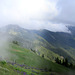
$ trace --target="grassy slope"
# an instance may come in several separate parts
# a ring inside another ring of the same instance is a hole
[[[69,72],[71,70],[65,67],[52,62],[51,61],[44,58],[40,56],[39,56],[35,53],[30,50],[26,49],[23,48],[14,44],[11,44],[10,47],[9,52],[10,50],[11,56],[10,55],[11,59],[10,59],[13,63],[15,59],[17,61],[15,62],[21,65],[22,64],[28,65],[26,66],[31,67],[35,68],[33,69],[26,69],[23,67],[18,66],[15,64],[16,65],[12,65],[6,64],[7,65],[2,65],[0,61],[0,74],[3,75],[11,75],[9,74],[14,75],[24,75],[22,73],[18,73],[17,74],[17,70],[21,72],[26,72],[26,75],[31,75],[32,74],[37,75],[41,74],[39,75],[50,75],[51,73],[55,75],[61,75],[59,74],[63,75],[61,73],[65,72]],[[48,72],[44,72],[46,71],[42,72],[39,70],[34,69],[36,68],[43,69],[47,68],[48,71],[50,69],[52,71]],[[44,48],[42,48],[43,50],[44,52]],[[16,71],[14,71],[15,69]]]
[[[52,69],[53,71],[60,72],[64,71],[68,70],[68,69],[62,66],[55,63],[53,63],[50,61],[37,55],[31,51],[27,49],[21,48],[21,47],[16,45],[12,45],[12,48],[10,50],[11,53],[16,55],[16,59],[13,55],[12,60],[16,60],[16,62],[21,64],[25,64],[29,66],[40,68],[42,68],[45,69],[43,68]]]
[[[26,48],[26,49],[34,49],[34,50],[38,50],[42,56],[43,53],[45,55],[45,58],[49,59],[48,59],[53,61],[55,60],[55,57],[59,57],[60,59],[62,58],[60,56],[66,57],[65,58],[69,58],[70,61],[74,61],[74,54],[71,53],[72,51],[70,50],[71,52],[69,52],[64,49],[57,49],[51,44],[48,41],[41,37],[42,37],[32,32],[31,32],[24,29],[23,29],[20,30],[18,29],[18,30],[14,30],[14,29],[8,30],[8,33],[11,33],[9,35],[12,35],[13,38],[14,38],[14,40],[17,40],[21,46],[23,46],[24,48]],[[48,49],[50,49],[48,50]],[[49,51],[49,50],[51,50]],[[30,37],[29,36],[30,36]],[[14,37],[15,37],[15,38]],[[10,39],[11,40],[11,39]],[[74,53],[74,52],[73,52]],[[72,56],[73,55],[73,56]]]
[[[55,47],[49,43],[43,38],[39,36],[35,35],[37,36],[37,40],[34,40],[34,44],[38,47],[36,47],[42,56],[43,53],[45,56],[45,58],[50,59],[48,60],[54,61],[56,57],[59,57],[62,61],[61,56],[65,57],[63,58],[68,58],[69,61],[73,63],[75,62],[74,53],[74,49],[73,51],[70,47],[70,50],[67,50],[62,47],[58,48]]]
[[[40,56],[42,56],[43,53],[44,55],[44,57],[49,60],[54,61],[55,59],[55,58],[59,57],[59,58],[61,57],[57,54],[56,54],[50,50],[47,49],[42,46],[40,46],[38,51],[40,52]]]
[[[17,73],[18,72],[14,72],[14,70],[12,66],[7,64],[3,65],[1,61],[0,63],[0,75],[22,75]]]
[[[11,40],[18,41],[20,45],[27,49],[30,49],[39,50],[39,51],[41,55],[43,54],[46,56],[44,57],[50,60],[54,61],[55,57],[59,57],[62,56],[69,59],[69,61],[75,61],[75,51],[70,48],[68,51],[66,49],[56,48],[57,46],[58,45],[58,47],[61,47],[60,44],[57,43],[59,42],[60,43],[64,42],[63,43],[65,42],[65,44],[62,45],[65,45],[66,43],[66,42],[65,38],[66,39],[70,37],[70,35],[66,34],[66,38],[65,37],[65,33],[62,33],[62,35],[59,33],[54,33],[47,30],[39,31],[36,32],[40,32],[38,33],[42,35],[39,35],[35,33],[32,31],[24,29],[18,26],[14,26],[13,25],[9,26],[6,26],[6,33],[2,34],[4,35],[7,34],[11,36],[10,38],[9,36],[9,40],[13,41]],[[59,37],[60,35],[61,39]],[[63,40],[64,41],[61,40],[62,38]],[[54,40],[51,40],[52,39]]]

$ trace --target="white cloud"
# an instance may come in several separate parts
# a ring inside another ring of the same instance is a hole
[[[25,28],[30,29],[47,29],[53,31],[57,31],[68,32],[68,27],[67,29],[66,24],[74,24],[74,18],[75,20],[74,12],[75,12],[73,8],[74,6],[75,8],[75,1],[68,0],[64,1],[66,0],[0,0],[0,25],[3,26],[1,25],[13,24],[17,24]]]
[[[2,24],[9,23],[13,23],[11,22],[17,23],[21,22],[22,23],[23,22],[24,24],[25,20],[29,20],[33,19],[36,20],[34,19],[39,20],[48,19],[52,19],[56,16],[58,15],[58,10],[56,6],[57,1],[47,0],[9,0],[5,1],[7,0],[4,0],[0,1],[1,6],[0,4],[0,17],[1,15],[0,19],[2,19],[5,23]]]
[[[47,29],[51,31],[58,32],[64,32],[71,33],[67,27],[67,25],[65,24],[60,23],[58,24],[54,24],[49,22],[48,25],[48,27],[44,27]]]

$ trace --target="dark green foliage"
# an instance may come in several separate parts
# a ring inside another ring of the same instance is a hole
[[[62,65],[65,65],[65,60],[63,58]]]
[[[69,66],[71,69],[73,66],[73,64],[71,62]]]
[[[42,54],[43,59],[44,58],[44,54]]]
[[[61,60],[59,60],[58,56],[55,60],[57,64],[59,64],[69,68],[72,68],[73,66],[73,64],[68,62],[68,59],[67,58],[63,59],[62,63]]]
[[[65,58],[65,66],[68,67],[68,60],[69,59]]]
[[[64,60],[63,58],[62,65],[68,67],[69,67],[69,63],[67,58],[65,58]]]
[[[52,68],[50,68],[49,71],[50,73],[52,70]]]
[[[13,44],[19,45],[18,41],[13,41]]]
[[[55,59],[56,63],[61,64],[61,59],[60,61],[58,57]]]
[[[45,69],[46,73],[48,70],[46,67]]]
[[[36,51],[32,49],[30,50],[35,53],[36,53]]]
[[[61,64],[61,60],[59,60],[59,64]]]
[[[1,64],[4,65],[7,63],[5,61],[1,61]]]

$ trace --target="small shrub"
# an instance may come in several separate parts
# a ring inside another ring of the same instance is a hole
[[[7,63],[5,61],[1,61],[1,64],[4,65]]]
[[[35,53],[36,53],[36,51],[32,49],[30,50]]]
[[[44,58],[44,54],[42,54],[43,59]]]
[[[13,44],[19,45],[18,41],[13,41]]]
[[[50,73],[52,70],[52,68],[50,68],[49,71]]]
[[[45,69],[46,73],[48,70],[46,67]]]

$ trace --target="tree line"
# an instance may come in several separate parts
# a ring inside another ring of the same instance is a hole
[[[55,60],[56,63],[62,65],[66,67],[72,68],[73,67],[73,63],[69,63],[67,58],[66,58],[62,60],[61,60],[57,57]]]

